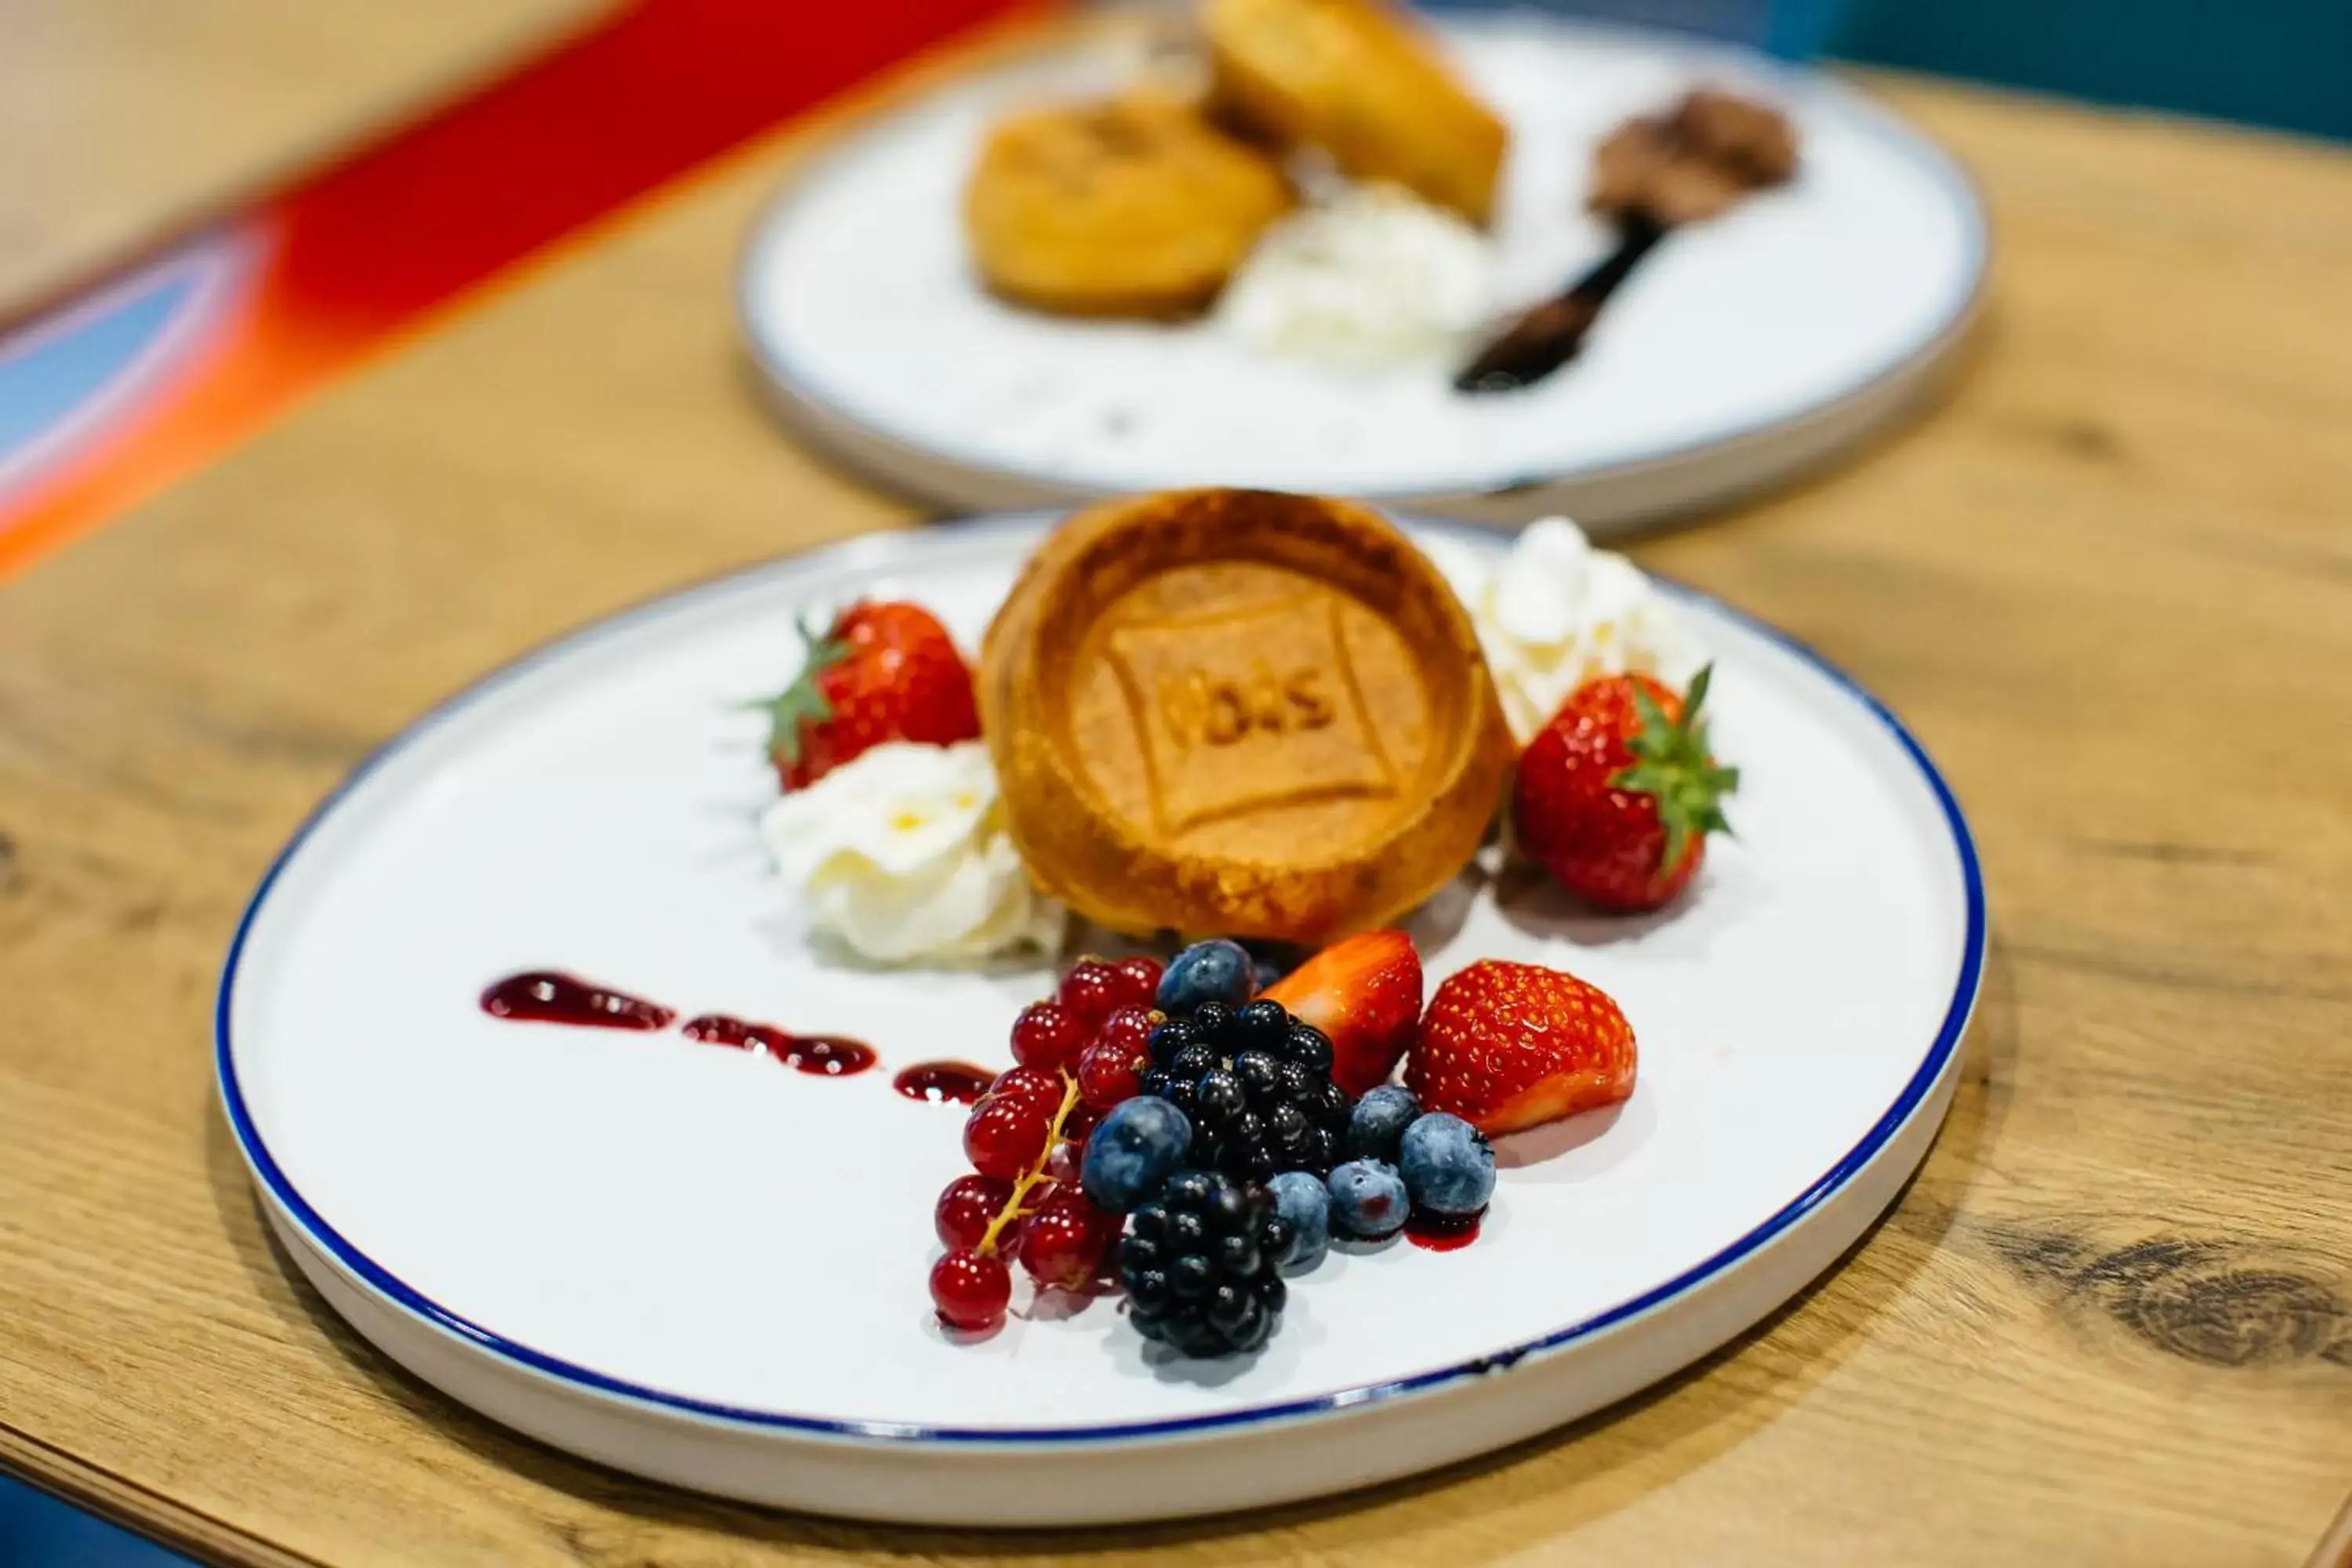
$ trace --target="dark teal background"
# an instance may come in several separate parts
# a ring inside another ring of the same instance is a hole
[[[2340,138],[2352,138],[2352,0],[1853,0],[1827,28],[1826,52],[1844,58],[1972,78],[2118,104],[2142,105]]]
[[[54,1498],[0,1474],[0,1568],[190,1568],[187,1559],[80,1511]]]
[[[1793,59],[1822,55],[1989,81],[2113,104],[2141,106],[2340,138],[2352,138],[2352,0],[1517,0],[1539,9],[1691,30],[1764,47]],[[1514,0],[1423,0],[1435,8],[1506,8]]]

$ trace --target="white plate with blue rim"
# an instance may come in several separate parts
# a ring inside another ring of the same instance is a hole
[[[957,510],[1012,509],[1203,482],[1360,496],[1423,513],[1509,524],[1563,510],[1599,534],[1723,501],[1832,458],[1915,405],[1963,338],[1985,277],[1989,240],[1982,209],[1966,175],[1936,143],[1852,85],[1734,46],[1631,28],[1513,13],[1443,21],[1444,41],[1515,132],[1492,248],[1500,302],[1521,306],[1557,289],[1612,248],[1612,234],[1580,206],[1593,145],[1627,115],[1657,111],[1696,84],[1726,85],[1782,107],[1801,136],[1800,175],[1710,223],[1669,237],[1613,300],[1578,360],[1529,391],[1469,397],[1449,389],[1450,364],[1413,365],[1372,377],[1270,359],[1213,326],[1062,321],[999,302],[975,281],[961,230],[959,191],[987,125],[1009,106],[1113,89],[1137,70],[1134,44],[1123,37],[945,89],[835,146],[779,195],[758,224],[740,267],[738,312],[763,385],[796,428],[887,483]]]
[[[1949,1102],[1985,945],[1981,875],[1960,809],[1918,743],[1867,693],[1805,648],[1697,594],[1673,590],[1715,660],[1714,744],[1743,771],[1732,839],[1717,839],[1699,881],[1664,914],[1627,921],[1582,914],[1535,878],[1472,871],[1413,921],[1432,983],[1483,956],[1568,968],[1617,997],[1640,1041],[1638,1087],[1623,1106],[1502,1141],[1497,1191],[1475,1244],[1444,1253],[1402,1243],[1335,1254],[1293,1283],[1282,1329],[1256,1355],[1191,1362],[1146,1348],[1115,1298],[1016,1300],[1002,1331],[971,1343],[943,1332],[927,1298],[934,1194],[962,1169],[960,1110],[894,1092],[898,1073],[940,1058],[1004,1067],[1013,1016],[1054,983],[1045,964],[944,973],[850,966],[814,944],[754,831],[772,788],[750,700],[795,672],[800,613],[863,594],[918,599],[972,644],[1049,520],[1027,515],[866,539],[753,569],[616,616],[525,658],[419,720],[319,808],[268,874],[236,936],[218,994],[218,1088],[268,1219],[324,1300],[392,1358],[467,1406],[562,1449],[657,1479],[765,1504],[906,1522],[1045,1526],[1220,1512],[1365,1487],[1509,1444],[1599,1409],[1696,1360],[1780,1307],[1863,1234],[1924,1156]],[[866,1041],[876,1067],[826,1077],[663,1030],[578,1029],[489,1016],[478,1000],[500,977],[560,968],[666,1005]]]

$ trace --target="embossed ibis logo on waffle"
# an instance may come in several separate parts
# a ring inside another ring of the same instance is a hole
[[[1368,716],[1341,624],[1342,605],[1335,595],[1312,592],[1204,616],[1135,621],[1112,631],[1108,650],[1139,739],[1156,826],[1162,834],[1318,800],[1392,795],[1398,788],[1394,770]]]

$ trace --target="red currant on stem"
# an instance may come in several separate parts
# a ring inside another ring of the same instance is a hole
[[[1081,1102],[1076,1079],[1026,1064],[1002,1076],[965,1123],[964,1148],[977,1173],[950,1183],[935,1208],[935,1228],[950,1249],[932,1268],[929,1282],[934,1308],[950,1328],[974,1331],[993,1328],[1003,1321],[1011,1295],[1005,1256],[1018,1256],[1038,1279],[1079,1289],[1097,1272],[1109,1237],[1118,1229],[1076,1190],[1074,1150],[1095,1122],[1095,1113]],[[1048,1081],[1059,1088],[1052,1101],[1043,1098]]]
[[[1148,1055],[1150,1038],[1152,1029],[1166,1017],[1153,1009],[1139,1005],[1124,1005],[1116,1010],[1105,1020],[1093,1045],[1118,1047],[1139,1058]]]
[[[1048,1171],[1052,1149],[1061,1142],[1066,1121],[1084,1108],[1078,1103],[1075,1080],[1066,1080],[1066,1091],[1049,1123],[1045,1126],[1044,1141],[1024,1170],[1012,1181],[1011,1195],[981,1240],[980,1250],[988,1251],[1011,1244],[1022,1222],[1035,1212],[1039,1205],[1056,1194],[1057,1181]]]
[[[933,1266],[929,1277],[930,1294],[939,1318],[950,1327],[969,1331],[986,1331],[1002,1321],[1009,1300],[1011,1286],[1010,1273],[1002,1258],[977,1250],[961,1249],[949,1251]]]
[[[963,1134],[963,1151],[973,1168],[982,1175],[1015,1184],[1016,1196],[1024,1176],[1038,1163],[1050,1147],[1055,1116],[1033,1101],[1011,1099],[988,1099],[976,1107],[968,1119]]]
[[[1149,1009],[1154,1005],[1164,968],[1160,961],[1147,955],[1137,955],[1123,959],[1114,965],[1122,984],[1122,999],[1127,1005]]]
[[[1061,1007],[1077,1020],[1084,1037],[1092,1037],[1113,1010],[1126,1001],[1127,983],[1113,966],[1098,959],[1087,958],[1076,963],[1062,980],[1058,998]]]
[[[1065,1089],[1065,1080],[1061,1071],[1049,1068],[1023,1066],[1008,1069],[992,1083],[984,1098],[1013,1100],[1039,1106],[1049,1116],[1058,1106]]]
[[[941,1242],[950,1249],[971,1250],[978,1247],[995,1216],[1012,1198],[1013,1187],[1010,1182],[970,1173],[954,1180],[942,1191],[935,1208],[935,1229]]]
[[[1080,1059],[1076,1077],[1086,1106],[1105,1112],[1138,1093],[1140,1089],[1139,1067],[1144,1053],[1114,1041],[1107,1032]]]
[[[1031,1005],[1015,1019],[1011,1037],[1012,1052],[1019,1064],[1053,1073],[1073,1065],[1098,1020],[1089,1020],[1065,1005],[1048,1001]]]
[[[1083,1145],[1101,1119],[1102,1113],[1082,1100],[1072,1104],[1061,1121],[1059,1131],[1062,1138],[1072,1143]]]
[[[1022,1264],[1039,1283],[1075,1290],[1082,1289],[1093,1279],[1108,1244],[1109,1233],[1082,1195],[1051,1202],[1031,1219],[1024,1229],[1019,1253]]]

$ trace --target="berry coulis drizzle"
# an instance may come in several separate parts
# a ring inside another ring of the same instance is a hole
[[[667,1029],[677,1018],[676,1010],[555,971],[533,971],[516,974],[492,984],[481,994],[480,1005],[490,1016],[509,1020],[646,1032]],[[688,1039],[740,1049],[760,1049],[793,1069],[814,1076],[846,1077],[872,1068],[878,1059],[873,1047],[861,1041],[838,1036],[798,1036],[773,1026],[721,1015],[705,1015],[688,1020],[681,1030]],[[947,1096],[916,1094],[912,1098],[941,1099]]]
[[[740,1049],[761,1048],[779,1061],[806,1074],[832,1077],[850,1076],[874,1067],[877,1058],[872,1047],[850,1037],[829,1036],[796,1036],[773,1026],[721,1015],[706,1015],[690,1019],[681,1028],[688,1039]]]
[[[974,1104],[982,1098],[996,1076],[972,1064],[952,1061],[920,1062],[899,1072],[893,1078],[893,1089],[905,1098],[937,1103]]]
[[[479,1005],[490,1016],[509,1020],[646,1032],[666,1029],[677,1019],[676,1010],[556,971],[531,971],[503,978],[482,992]],[[877,1065],[877,1052],[864,1042],[838,1036],[799,1036],[769,1025],[716,1014],[691,1017],[680,1028],[688,1040],[739,1049],[758,1049],[802,1073],[835,1078],[859,1074]],[[984,1095],[995,1075],[971,1063],[945,1060],[919,1063],[901,1070],[890,1080],[897,1094],[919,1101],[971,1106]],[[1447,1215],[1415,1209],[1405,1223],[1404,1235],[1413,1246],[1447,1253],[1476,1241],[1484,1214]]]
[[[520,973],[495,983],[481,994],[481,1009],[496,1017],[582,1026],[651,1032],[666,1028],[676,1019],[675,1010],[555,971]]]
[[[1485,1209],[1467,1215],[1451,1215],[1416,1209],[1408,1215],[1403,1233],[1412,1245],[1433,1251],[1443,1252],[1456,1250],[1470,1245],[1477,1239]]]

